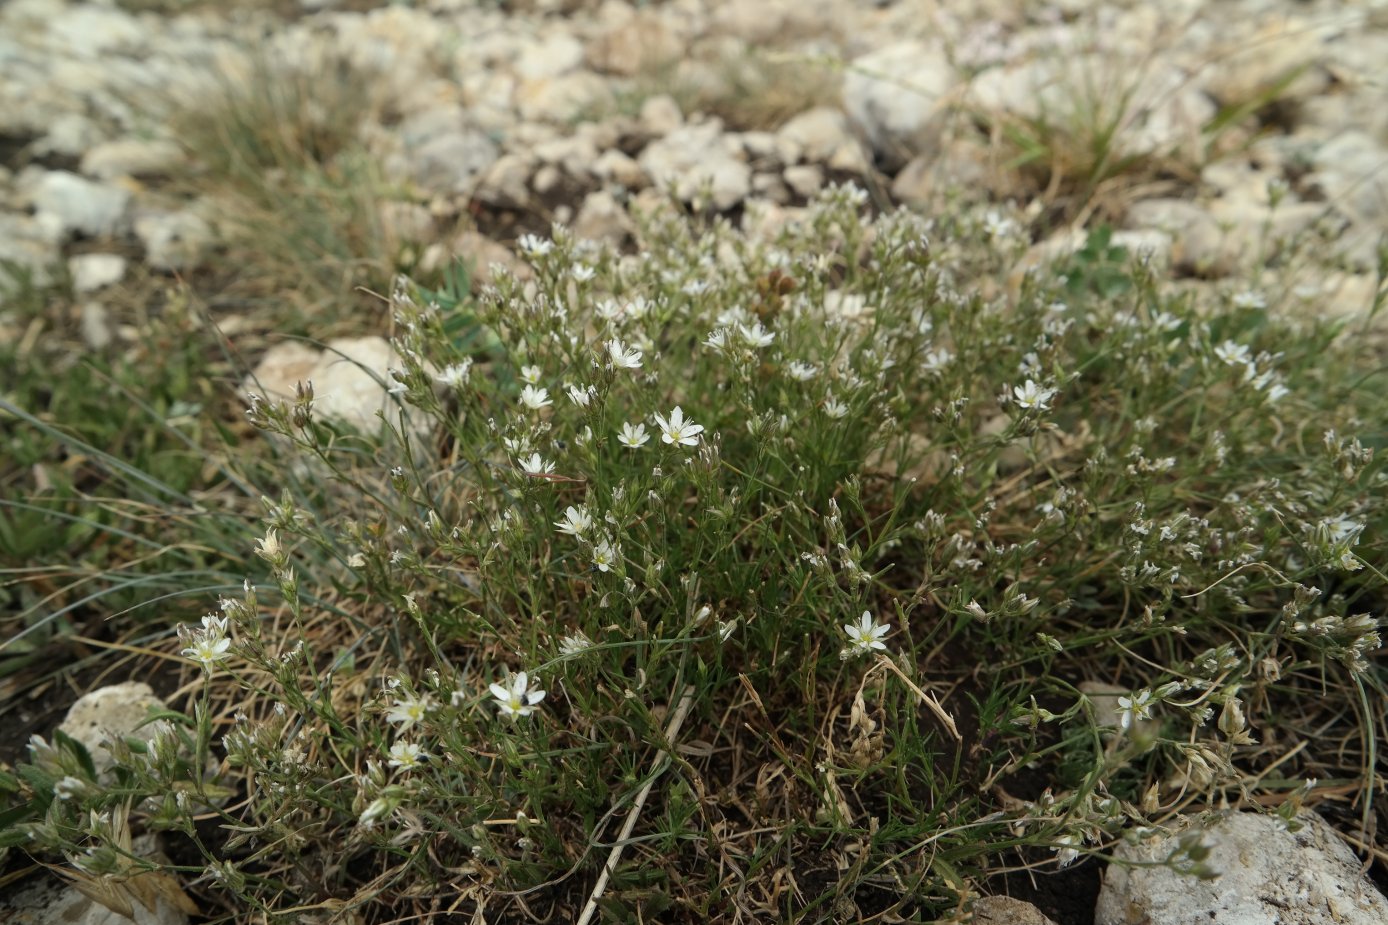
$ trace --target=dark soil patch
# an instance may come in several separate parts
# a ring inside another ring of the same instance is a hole
[[[992,895],[1005,895],[1031,903],[1059,925],[1094,925],[1095,909],[1102,881],[1103,866],[1095,860],[1080,860],[1072,867],[1058,871],[1016,871],[990,879],[986,887]]]

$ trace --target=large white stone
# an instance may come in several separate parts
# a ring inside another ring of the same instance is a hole
[[[88,253],[69,258],[68,265],[74,291],[80,294],[94,291],[119,282],[125,276],[127,260],[118,254]]]
[[[294,340],[278,344],[267,351],[244,386],[245,391],[292,401],[298,383],[311,381],[314,389],[314,413],[319,418],[370,433],[378,432],[382,424],[377,412],[386,412],[394,422],[399,404],[386,388],[389,370],[400,365],[399,359],[386,340],[378,336],[332,339],[322,351]],[[406,407],[414,430],[422,430],[427,423],[417,410]]]
[[[33,198],[36,211],[42,221],[46,216],[58,226],[63,234],[78,233],[95,237],[112,236],[124,227],[131,194],[125,189],[92,181],[66,171],[50,171],[40,178],[34,191]]]
[[[1202,828],[1194,819],[1185,820],[1168,835],[1133,846],[1121,843],[1115,850],[1116,861],[1107,868],[1096,909],[1095,925],[1188,925],[1207,922],[1219,925],[1382,925],[1388,921],[1388,901],[1360,871],[1360,862],[1319,815],[1305,811],[1296,818],[1304,827],[1292,834],[1277,817],[1254,813],[1233,813]],[[1122,862],[1157,866],[1175,851],[1180,835],[1197,830],[1211,850],[1209,860],[1221,873],[1216,880],[1203,881],[1176,873],[1164,866],[1125,867]]]
[[[146,251],[146,262],[151,268],[167,271],[186,270],[198,265],[215,240],[214,232],[205,220],[193,209],[174,212],[155,211],[143,214],[135,221],[134,230]]]
[[[733,155],[723,137],[721,121],[713,120],[708,122],[685,125],[646,147],[637,160],[656,185],[662,187],[671,186],[678,198],[690,202],[707,190],[712,207],[720,211],[731,208],[747,196],[751,188],[751,170],[748,164]]]
[[[946,115],[945,97],[954,83],[954,73],[942,48],[932,43],[912,40],[893,44],[858,57],[849,65],[843,84],[843,102],[848,115],[862,128],[874,150],[889,163],[903,163],[918,154],[934,149]]]
[[[157,730],[157,723],[144,724],[151,710],[161,710],[166,707],[147,683],[132,681],[98,688],[74,702],[58,729],[86,747],[98,771],[109,768],[113,762],[110,753],[102,744],[113,739],[131,737],[150,740]]]

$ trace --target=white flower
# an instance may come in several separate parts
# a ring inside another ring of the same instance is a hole
[[[229,657],[230,640],[225,637],[209,633],[198,632],[192,638],[189,646],[182,650],[181,654],[202,664],[205,669],[211,670],[215,662],[222,660]]]
[[[618,437],[618,441],[624,446],[631,449],[638,449],[648,442],[650,438],[646,431],[644,423],[633,424],[629,423],[624,423]]]
[[[848,406],[841,402],[830,393],[826,399],[824,406],[825,413],[831,418],[836,419],[840,419],[844,417],[848,414],[849,410]]]
[[[567,388],[567,393],[571,401],[575,404],[581,407],[587,407],[591,402],[592,397],[595,393],[595,389],[591,386],[583,387],[576,385],[569,385]]]
[[[573,266],[570,272],[573,279],[580,283],[589,281],[594,277],[595,271],[592,267],[585,264],[580,263]]]
[[[1013,388],[1014,399],[1017,405],[1026,410],[1047,410],[1051,399],[1057,393],[1056,389],[1041,386],[1031,379],[1027,379],[1024,384]]]
[[[602,540],[595,545],[592,552],[594,566],[601,572],[609,572],[620,556],[620,548],[615,546],[607,540]]]
[[[408,729],[418,722],[422,722],[432,705],[431,698],[427,694],[421,698],[405,697],[395,700],[391,708],[386,715],[386,720],[391,723],[400,724],[402,730]]]
[[[1259,292],[1250,289],[1238,292],[1231,297],[1231,303],[1235,308],[1244,309],[1255,309],[1260,310],[1266,308],[1267,304],[1266,298]]]
[[[408,385],[400,381],[399,378],[402,374],[398,370],[388,370],[385,383],[388,393],[394,395],[405,394],[408,390]]]
[[[470,359],[461,363],[451,364],[439,372],[434,378],[437,383],[456,390],[461,389],[468,379],[472,363]]]
[[[534,705],[542,701],[547,693],[543,690],[530,690],[528,674],[523,671],[513,676],[509,687],[494,683],[489,688],[496,701],[496,707],[500,713],[512,718],[530,716],[534,711]]]
[[[989,236],[995,238],[1010,236],[1019,230],[1016,222],[1010,218],[1003,215],[995,210],[989,210],[984,217],[983,223],[984,229]]]
[[[611,299],[606,299],[595,306],[595,313],[604,320],[610,322],[618,320],[623,314],[623,309],[620,304]]]
[[[816,377],[819,371],[817,366],[799,361],[793,361],[787,367],[787,372],[792,378],[802,382],[808,381]]]
[[[619,368],[638,369],[642,367],[642,351],[634,348],[629,348],[619,339],[613,339],[608,341],[606,345],[608,353],[614,365]]]
[[[929,351],[921,362],[922,371],[929,373],[939,372],[953,359],[953,355],[949,350],[941,348]]]
[[[584,506],[568,506],[565,512],[563,521],[556,522],[555,525],[561,533],[577,537],[581,537],[586,530],[590,529],[593,523],[592,517]]]
[[[1127,731],[1135,720],[1145,720],[1150,718],[1152,707],[1155,703],[1152,692],[1146,688],[1131,695],[1118,696],[1117,701],[1120,726],[1123,731]]]
[[[209,613],[201,618],[201,622],[203,627],[203,632],[209,635],[218,637],[225,636],[228,630],[228,618],[224,616],[219,618],[216,614]]]
[[[529,257],[541,257],[547,255],[553,251],[555,245],[552,240],[543,239],[533,234],[524,234],[517,241],[518,247]]]
[[[878,623],[869,611],[864,611],[857,623],[846,624],[842,627],[849,639],[849,646],[845,653],[847,655],[867,654],[874,650],[885,650],[886,646],[881,640],[891,631],[887,625]]]
[[[538,410],[552,403],[547,389],[537,388],[532,385],[528,385],[523,388],[520,396],[521,402],[527,407],[533,410]]]
[[[568,635],[561,638],[558,649],[560,655],[568,657],[578,655],[592,646],[592,641],[580,630],[576,630],[572,635]]]
[[[60,800],[69,800],[79,796],[85,791],[87,786],[84,781],[71,775],[67,775],[53,785],[53,795]]]
[[[706,337],[704,344],[711,349],[716,350],[722,350],[727,344],[727,339],[728,333],[726,329],[722,328],[717,328]]]
[[[1249,349],[1246,345],[1239,344],[1231,340],[1227,340],[1213,348],[1214,355],[1229,366],[1243,365],[1246,367],[1251,363]]]
[[[541,457],[538,453],[532,453],[528,459],[517,459],[517,465],[528,475],[540,475],[552,473],[554,469],[554,463]]]
[[[419,767],[420,763],[432,757],[419,744],[403,741],[396,741],[389,750],[390,757],[388,763],[392,767],[399,768],[405,772]]]
[[[739,331],[744,342],[754,348],[762,348],[771,344],[774,339],[774,333],[765,329],[759,320],[753,324],[750,328],[746,325],[739,325]]]
[[[685,418],[681,408],[676,406],[668,418],[657,413],[653,415],[654,420],[661,432],[663,443],[675,445],[697,446],[699,442],[699,435],[703,432],[704,428]]]
[[[542,374],[541,368],[535,365],[520,367],[520,376],[523,382],[532,385],[538,385]]]

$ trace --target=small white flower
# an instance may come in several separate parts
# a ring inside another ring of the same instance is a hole
[[[534,257],[546,256],[553,251],[555,245],[552,240],[543,239],[533,234],[525,234],[518,239],[517,243],[519,247],[527,256]]]
[[[1023,385],[1014,387],[1013,392],[1014,399],[1017,405],[1026,410],[1046,410],[1050,407],[1049,403],[1056,393],[1057,389],[1041,386],[1031,379],[1027,379]]]
[[[984,217],[983,224],[985,232],[992,238],[998,238],[1010,236],[1018,231],[1018,224],[1010,218],[1003,215],[995,210],[989,210]]]
[[[547,389],[536,387],[532,385],[528,385],[523,388],[520,397],[522,404],[533,410],[538,410],[552,403]]]
[[[940,349],[930,350],[923,359],[921,366],[923,371],[927,373],[935,373],[940,371],[953,359],[953,355],[948,349]]]
[[[642,365],[642,351],[634,348],[629,348],[619,339],[613,339],[608,341],[606,345],[609,356],[616,367],[630,369],[639,369]]]
[[[567,393],[571,401],[580,407],[587,407],[590,403],[595,391],[592,386],[584,387],[576,385],[569,385],[567,388]]]
[[[605,299],[597,304],[594,310],[597,316],[608,322],[616,321],[622,317],[623,313],[623,309],[621,305],[612,299]]]
[[[438,384],[455,390],[460,389],[467,383],[468,373],[472,372],[472,360],[465,360],[460,363],[455,363],[444,367],[434,379]]]
[[[527,475],[542,475],[552,473],[554,469],[554,463],[541,457],[538,453],[532,453],[528,459],[518,459],[517,464]]]
[[[69,800],[79,796],[86,790],[87,784],[81,779],[68,775],[55,783],[53,787],[53,795],[60,800]]]
[[[1234,294],[1231,298],[1231,303],[1233,307],[1241,309],[1254,309],[1258,310],[1265,309],[1267,305],[1266,299],[1259,291],[1248,289]]]
[[[401,371],[393,370],[388,370],[385,383],[388,393],[392,395],[405,394],[408,390],[408,385],[400,381]]]
[[[620,555],[620,549],[607,540],[603,540],[594,545],[592,552],[593,564],[600,572],[609,572],[617,562]]]
[[[564,514],[564,520],[554,523],[559,532],[576,537],[582,537],[584,532],[592,527],[593,521],[591,515],[584,506],[568,506]]]
[[[794,361],[787,365],[787,374],[798,381],[805,382],[814,378],[818,375],[819,371],[817,366],[799,361]]]
[[[222,636],[200,632],[194,635],[189,646],[182,650],[181,654],[202,664],[205,669],[210,670],[216,662],[229,657],[230,640]]]
[[[824,406],[825,413],[831,418],[836,419],[840,419],[844,417],[849,413],[849,407],[829,393],[827,397]]]
[[[874,650],[885,650],[886,646],[881,640],[891,631],[888,625],[878,623],[869,611],[864,611],[857,623],[846,624],[842,627],[849,640],[849,648],[845,651],[847,655],[867,654]]]
[[[645,428],[644,423],[633,424],[629,423],[624,423],[618,437],[618,441],[624,446],[630,449],[638,449],[648,442],[650,437]]]
[[[520,367],[520,377],[523,382],[532,385],[538,385],[542,374],[540,367],[536,365],[530,365]]]
[[[573,634],[562,637],[559,644],[558,651],[561,656],[569,657],[577,655],[591,647],[594,643],[580,630],[576,630]]]
[[[580,263],[573,266],[570,272],[573,279],[579,283],[590,281],[595,276],[595,271],[592,267],[585,264]]]
[[[431,698],[427,694],[422,697],[403,697],[395,701],[385,717],[388,722],[400,725],[402,731],[411,727],[415,724],[423,721],[432,705]]]
[[[1227,365],[1248,367],[1251,362],[1249,348],[1245,345],[1239,344],[1231,340],[1227,340],[1213,348],[1214,355]]]
[[[513,676],[509,687],[494,683],[489,688],[496,701],[496,706],[500,714],[513,718],[529,716],[534,712],[534,706],[543,700],[547,691],[530,689],[528,674],[523,671]]]
[[[768,346],[774,341],[774,332],[767,331],[759,320],[750,327],[746,325],[739,325],[739,331],[743,340],[748,346],[758,349]]]
[[[1126,732],[1136,720],[1143,720],[1150,719],[1152,706],[1156,705],[1152,692],[1146,688],[1131,695],[1118,696],[1117,700],[1120,728]]]
[[[658,413],[653,415],[654,420],[661,432],[662,440],[667,444],[675,445],[696,446],[699,442],[699,436],[705,428],[685,418],[681,408],[677,405],[667,419]]]
[[[414,770],[424,761],[431,757],[420,744],[403,741],[397,741],[390,747],[388,764],[404,771]]]
[[[224,616],[219,617],[215,614],[208,613],[201,618],[204,633],[211,636],[221,637],[226,635],[228,631],[228,618]]]

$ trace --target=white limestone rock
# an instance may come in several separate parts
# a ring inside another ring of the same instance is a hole
[[[89,293],[120,282],[124,277],[127,266],[127,259],[117,254],[99,253],[89,253],[71,257],[68,261],[68,267],[74,291],[79,294]]]
[[[1236,812],[1203,826],[1194,819],[1185,819],[1166,836],[1149,839],[1138,845],[1120,844],[1105,874],[1096,909],[1095,925],[1188,925],[1197,921],[1232,925],[1381,925],[1388,920],[1388,901],[1361,872],[1359,860],[1319,815],[1305,811],[1296,818],[1303,828],[1292,834],[1277,816]],[[1176,850],[1180,835],[1199,831],[1203,842],[1211,847],[1209,860],[1220,872],[1218,879],[1203,881],[1158,865]],[[1123,861],[1154,866],[1124,867]]]
[[[751,170],[747,163],[734,155],[724,137],[720,120],[686,125],[647,146],[637,160],[656,185],[660,187],[672,186],[678,199],[691,202],[707,190],[712,208],[721,211],[729,209],[744,199],[751,190]]]
[[[199,265],[216,240],[215,232],[195,209],[185,209],[178,211],[152,211],[139,215],[134,224],[135,234],[145,249],[145,263],[152,268],[161,271],[181,271],[191,269]]]
[[[156,723],[144,724],[151,710],[164,710],[165,705],[145,682],[131,681],[99,688],[78,699],[69,710],[59,727],[61,731],[86,747],[99,773],[110,767],[114,761],[104,743],[116,738],[136,737],[148,742],[159,728]]]
[[[83,174],[101,180],[108,180],[119,176],[142,177],[167,176],[176,170],[184,161],[183,151],[178,144],[170,140],[126,138],[95,144],[82,156],[80,169]]]
[[[94,237],[107,237],[115,235],[125,228],[131,193],[124,188],[92,181],[67,171],[49,171],[39,179],[33,193],[33,202],[39,219],[53,221],[63,236],[78,234]]]
[[[914,156],[935,149],[946,114],[946,96],[956,79],[943,48],[933,43],[908,39],[861,55],[849,64],[843,85],[843,102],[848,115],[861,127],[873,149],[886,163],[899,165]]]

